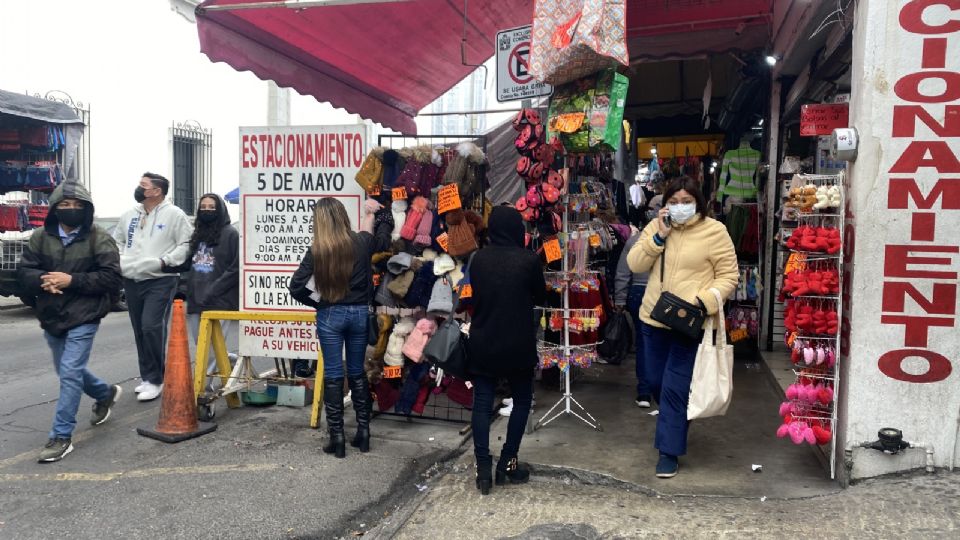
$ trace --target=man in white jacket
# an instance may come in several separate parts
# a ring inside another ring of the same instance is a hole
[[[165,267],[178,267],[187,259],[193,228],[185,212],[165,199],[171,183],[163,176],[148,172],[143,175],[134,195],[138,204],[122,216],[113,234],[120,251],[120,263],[129,314],[137,347],[141,384],[135,388],[139,401],[149,401],[158,397],[162,391],[167,323],[179,275],[164,272]]]

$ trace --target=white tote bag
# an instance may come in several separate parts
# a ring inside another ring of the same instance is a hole
[[[717,289],[710,289],[716,297],[719,309],[715,317],[708,318],[704,328],[704,337],[698,349],[692,376],[687,413],[688,420],[725,415],[732,397],[733,385],[733,346],[727,344],[724,319],[723,300]],[[716,338],[714,341],[713,330],[716,329]]]

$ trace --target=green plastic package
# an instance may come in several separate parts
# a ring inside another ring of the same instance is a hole
[[[556,134],[568,152],[583,153],[614,151],[618,148],[629,81],[627,77],[619,73],[614,69],[608,69],[595,74],[563,85],[556,88],[548,109],[548,141]]]

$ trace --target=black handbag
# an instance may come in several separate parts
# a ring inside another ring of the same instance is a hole
[[[467,379],[467,336],[461,332],[460,323],[454,317],[450,317],[443,322],[424,348],[423,356],[426,361],[448,374]]]
[[[667,291],[663,291],[665,259],[665,250],[660,256],[660,274],[661,294],[650,315],[652,319],[662,324],[692,340],[699,340],[703,325],[706,319],[706,312],[702,307],[690,303]]]
[[[609,364],[617,365],[621,364],[628,354],[631,343],[635,340],[635,336],[631,329],[628,321],[629,317],[625,311],[620,311],[615,313],[607,323],[603,330],[603,341],[597,345],[597,352],[599,356]]]
[[[378,315],[372,310],[368,314],[368,346],[376,346],[379,340],[379,336],[380,332]]]

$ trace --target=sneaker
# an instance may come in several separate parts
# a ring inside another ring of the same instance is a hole
[[[106,400],[94,403],[93,408],[93,413],[91,419],[91,424],[95,426],[103,423],[109,418],[113,406],[122,394],[122,388],[118,385],[113,385],[112,388],[110,397]]]
[[[500,408],[498,412],[500,416],[507,417],[511,415],[513,408],[512,403],[508,406]]]
[[[142,381],[139,385],[134,388],[134,392],[138,394],[146,390],[151,383],[147,381]]]
[[[679,466],[677,457],[661,453],[656,468],[656,476],[659,478],[671,478],[677,475]]]
[[[507,407],[512,407],[513,403],[513,398],[505,398],[503,399],[502,400],[502,404]]]
[[[638,395],[635,401],[636,405],[641,408],[651,408],[651,402],[652,398],[650,395],[642,394]]]
[[[70,438],[57,438],[50,439],[41,452],[39,457],[38,462],[43,463],[55,462],[60,460],[68,454],[73,451],[74,447]]]
[[[162,392],[163,385],[155,385],[149,382],[145,384],[147,385],[142,392],[137,395],[137,400],[142,402],[149,401],[158,398]]]

